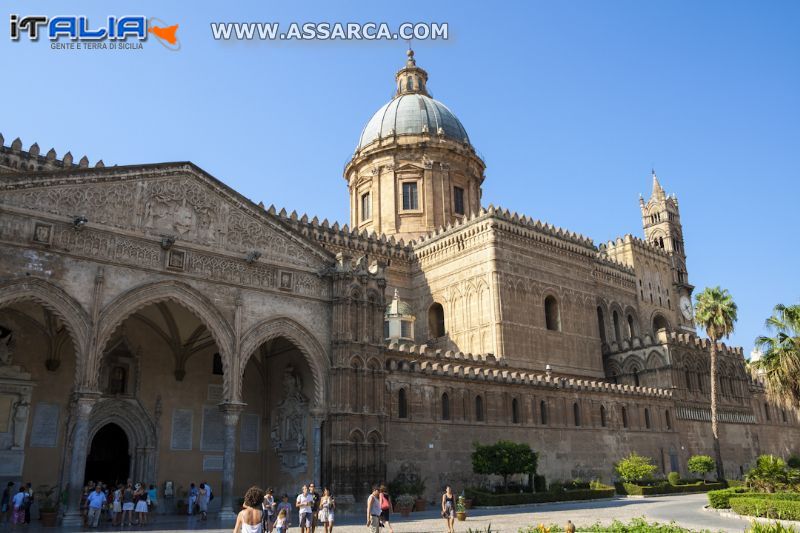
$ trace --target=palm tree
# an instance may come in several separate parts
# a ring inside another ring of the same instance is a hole
[[[718,402],[718,352],[717,341],[722,338],[726,338],[733,332],[734,323],[737,319],[737,307],[728,291],[717,286],[707,288],[696,296],[695,313],[697,323],[705,329],[710,341],[711,414],[712,431],[718,481],[724,479],[724,472],[719,439],[717,406]]]
[[[775,332],[775,337],[759,336],[754,343],[762,352],[761,360],[753,361],[752,366],[756,373],[762,375],[766,381],[767,389],[771,397],[788,405],[795,405],[800,404],[800,350],[800,305],[786,306],[779,304],[775,306],[773,314],[765,323],[767,329]]]

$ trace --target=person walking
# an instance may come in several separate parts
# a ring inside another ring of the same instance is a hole
[[[389,533],[395,533],[390,523],[390,515],[392,511],[392,503],[386,487],[383,483],[380,487],[380,492],[381,522],[383,526],[388,528]]]
[[[102,491],[102,486],[98,483],[92,492],[88,494],[87,500],[88,508],[87,519],[88,527],[97,528],[102,510],[103,504],[105,502],[106,498]]]
[[[10,480],[7,485],[2,494],[2,498],[0,501],[0,521],[6,522],[10,521],[13,510],[12,505],[12,497],[14,482]]]
[[[299,510],[299,519],[300,533],[310,533],[313,520],[313,506],[314,500],[313,495],[309,493],[309,488],[307,485],[303,485],[301,494],[298,495],[296,499],[296,506]]]
[[[381,513],[380,506],[379,487],[373,484],[371,493],[367,500],[367,504],[366,508],[367,514],[367,526],[371,533],[379,533],[380,529],[380,517]]]
[[[198,494],[198,490],[193,482],[190,484],[190,488],[188,494],[188,509],[187,511],[188,515],[193,515],[195,511],[195,506],[197,502]]]
[[[311,524],[311,533],[315,533],[315,531],[318,521],[318,516],[320,501],[320,494],[316,492],[314,481],[309,484],[309,494],[311,494],[313,498]]]
[[[201,516],[201,520],[207,520],[207,515],[209,498],[209,494],[204,481],[199,487],[197,500],[200,514]]]
[[[448,484],[443,492],[441,505],[442,511],[442,517],[446,520],[448,533],[454,533],[455,511],[455,498],[451,488]]]
[[[274,498],[272,488],[268,488],[266,492],[262,503],[263,519],[264,522],[263,527],[264,533],[271,533],[273,529],[274,525],[277,505]]]
[[[332,533],[334,522],[334,516],[335,502],[327,487],[323,489],[323,493],[320,499],[320,509],[318,515],[319,522],[324,526],[325,533]]]
[[[122,517],[122,501],[123,485],[119,483],[114,491],[113,491],[111,508],[112,510],[112,526],[116,526],[120,525]]]
[[[251,486],[244,495],[243,509],[238,513],[236,522],[233,533],[262,533],[262,512],[261,505],[264,497],[264,493],[259,487]]]
[[[148,505],[150,512],[155,512],[158,506],[158,495],[157,490],[155,485],[150,484],[147,493],[147,499]]]
[[[12,501],[13,512],[12,517],[12,529],[14,529],[17,524],[23,524],[24,522],[25,514],[24,503],[26,495],[26,491],[24,486],[20,486],[18,492],[13,496]]]
[[[136,490],[134,494],[135,507],[135,511],[137,515],[137,523],[140,525],[147,525],[147,517],[149,510],[147,503],[147,494],[142,483],[136,483]]]
[[[127,518],[127,525],[132,525],[133,519],[133,513],[135,508],[134,497],[134,491],[130,481],[123,490],[122,493],[122,525],[125,525]]]
[[[26,498],[24,504],[25,509],[25,513],[24,524],[30,524],[31,520],[31,507],[33,503],[34,499],[34,493],[31,482],[28,482],[25,487]]]

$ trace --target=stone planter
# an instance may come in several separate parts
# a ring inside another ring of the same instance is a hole
[[[415,502],[414,509],[412,509],[416,512],[420,512],[425,511],[426,507],[426,500],[422,498],[418,498]]]
[[[58,511],[40,511],[40,519],[42,526],[47,527],[55,527],[57,522],[58,515]]]
[[[464,511],[460,512],[458,512],[456,513],[456,517],[458,521],[465,521],[467,516],[467,513]]]
[[[467,510],[472,509],[473,504],[473,500],[471,499],[465,499],[464,502],[465,507]]]

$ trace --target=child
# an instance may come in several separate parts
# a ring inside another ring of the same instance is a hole
[[[288,494],[284,494],[281,499],[283,500],[279,503],[277,507],[277,511],[280,518],[281,511],[284,511],[284,527],[282,530],[278,530],[279,533],[285,533],[291,525],[291,521],[292,507],[289,502],[289,498]],[[277,521],[276,524],[277,527]]]
[[[277,533],[286,533],[288,527],[289,515],[286,508],[282,508],[278,513],[277,519],[275,523],[275,529]],[[285,500],[288,500],[288,497],[284,497]]]

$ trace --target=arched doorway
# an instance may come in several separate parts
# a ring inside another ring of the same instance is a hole
[[[115,484],[126,481],[130,474],[130,457],[128,436],[122,428],[114,423],[108,423],[99,429],[92,440],[90,450],[86,460],[85,481],[103,481],[108,484]]]

